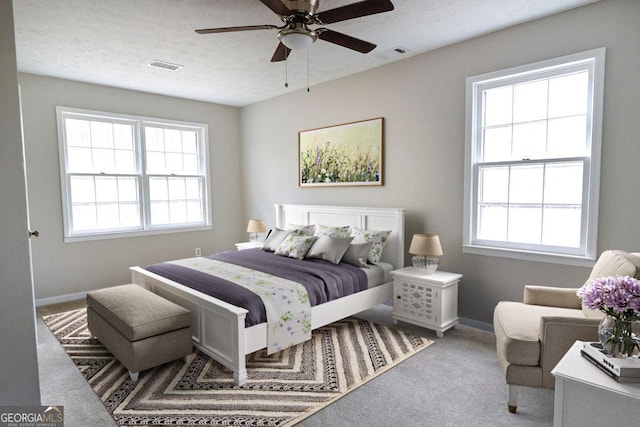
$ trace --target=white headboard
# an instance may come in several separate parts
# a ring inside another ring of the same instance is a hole
[[[277,228],[285,229],[290,224],[299,224],[303,225],[318,224],[336,226],[348,225],[354,227],[370,230],[392,230],[382,256],[382,261],[392,264],[395,269],[404,268],[404,208],[383,208],[339,206],[307,205],[275,204]]]

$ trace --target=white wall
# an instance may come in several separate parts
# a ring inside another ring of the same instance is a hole
[[[246,239],[246,221],[242,213],[242,175],[240,169],[240,109],[224,106],[27,74],[20,74],[24,115],[24,129],[31,221],[41,234],[33,243],[33,255],[35,294],[38,301],[52,302],[51,298],[129,282],[128,267],[193,256],[195,247],[201,247],[204,254],[230,249],[238,239]],[[180,233],[68,243],[63,243],[63,228],[56,116],[55,106],[64,106],[151,117],[207,123],[209,131],[213,229],[208,231]]]
[[[40,405],[40,398],[33,296],[33,285],[31,280],[26,195],[19,98],[12,2],[8,0],[0,0],[0,220],[0,405]]]
[[[462,254],[463,169],[465,109],[465,77],[604,46],[607,50],[598,252],[611,248],[640,251],[640,201],[636,191],[640,178],[640,121],[638,117],[640,110],[640,2],[633,0],[608,0],[494,33],[472,40],[311,88],[311,92],[300,91],[242,108],[245,213],[266,218],[273,224],[272,204],[278,202],[386,206],[407,208],[406,243],[415,232],[432,232],[440,235],[445,254],[441,260],[441,269],[465,274],[460,288],[459,315],[483,322],[491,322],[493,308],[499,300],[521,300],[524,284],[531,283],[580,286],[588,275],[590,269]],[[385,117],[385,186],[375,188],[297,188],[297,131],[381,116]]]

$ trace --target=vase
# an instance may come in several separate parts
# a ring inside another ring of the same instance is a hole
[[[608,353],[614,357],[624,358],[631,357],[639,358],[640,354],[640,322],[627,320],[622,320],[606,314],[598,326],[598,333],[600,342]]]

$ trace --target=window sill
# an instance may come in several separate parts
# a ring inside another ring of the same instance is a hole
[[[199,226],[192,226],[176,228],[161,228],[143,231],[141,230],[117,232],[113,232],[101,234],[92,234],[68,236],[64,236],[64,242],[69,243],[99,240],[120,238],[137,237],[154,235],[187,232],[203,231],[212,229],[212,225],[203,225]]]
[[[537,252],[489,247],[485,246],[469,245],[463,245],[463,253],[468,254],[506,258],[520,260],[536,262],[541,262],[591,268],[595,263],[595,258],[560,254]]]

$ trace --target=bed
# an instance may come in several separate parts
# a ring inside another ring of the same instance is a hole
[[[267,328],[265,322],[245,328],[246,309],[227,303],[137,266],[130,268],[133,282],[157,294],[190,310],[192,314],[193,345],[234,372],[233,377],[236,384],[241,385],[247,381],[245,356],[266,347],[267,343]],[[308,225],[317,224],[336,226],[348,226],[369,230],[391,230],[380,261],[390,264],[393,269],[402,268],[404,264],[404,209],[396,208],[378,208],[275,204],[276,227],[283,229],[292,224]],[[379,285],[311,308],[311,328],[315,329],[388,301],[392,299],[392,281],[390,280]]]

